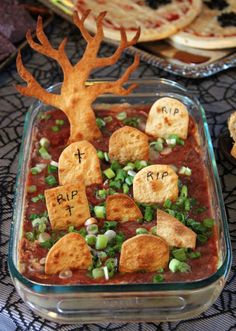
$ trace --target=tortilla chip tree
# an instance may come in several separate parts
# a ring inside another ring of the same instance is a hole
[[[26,37],[31,48],[40,53],[56,60],[62,69],[64,77],[61,88],[61,94],[56,94],[50,93],[40,86],[40,85],[28,70],[23,65],[20,51],[17,57],[17,66],[18,72],[22,79],[27,82],[27,86],[16,86],[17,90],[25,95],[36,98],[45,103],[60,109],[67,115],[70,123],[70,134],[69,143],[80,140],[87,140],[92,141],[102,135],[96,123],[96,118],[91,106],[95,99],[100,95],[107,93],[111,93],[119,95],[127,95],[137,86],[133,83],[126,89],[122,86],[128,79],[130,75],[137,67],[139,63],[139,57],[136,55],[134,61],[131,66],[127,68],[123,75],[117,80],[88,85],[85,84],[92,70],[96,68],[115,64],[120,57],[124,49],[135,44],[139,38],[140,32],[139,28],[131,41],[127,41],[126,31],[121,27],[121,42],[113,55],[103,58],[97,57],[98,52],[103,38],[103,30],[102,23],[106,12],[101,12],[97,19],[97,33],[93,36],[85,29],[84,22],[90,11],[86,11],[80,19],[78,14],[74,13],[73,19],[76,26],[78,27],[87,43],[85,51],[81,59],[74,65],[72,65],[66,54],[65,49],[67,38],[63,40],[57,49],[53,48],[43,30],[42,17],[38,18],[36,30],[36,35],[38,39],[38,43],[34,41],[30,31],[27,32]]]

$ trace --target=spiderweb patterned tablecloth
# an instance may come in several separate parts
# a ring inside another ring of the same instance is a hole
[[[26,111],[32,100],[18,94],[14,88],[14,84],[21,82],[13,64],[0,73],[0,202],[0,318],[0,331],[25,330],[29,331],[38,330],[76,331],[80,330],[93,331],[109,330],[148,331],[158,330],[163,331],[223,331],[236,330],[236,261],[234,256],[232,269],[223,293],[213,305],[212,307],[200,316],[187,321],[183,321],[168,323],[113,323],[91,324],[61,325],[45,320],[31,312],[29,308],[25,305],[16,292],[10,278],[7,263],[7,254],[14,193],[14,188],[18,158]],[[221,155],[217,147],[217,139],[221,131],[226,125],[227,119],[232,111],[236,109],[236,69],[232,69],[209,78],[198,80],[189,80],[168,74],[145,63],[141,63],[138,70],[133,74],[132,78],[147,78],[162,77],[174,80],[182,84],[197,97],[205,108],[213,142],[224,195],[226,209],[228,217],[234,255],[236,247],[236,168]],[[28,49],[27,54],[24,55],[24,62],[37,79],[45,88],[62,80],[62,74],[57,64],[52,60],[35,53]],[[56,47],[65,35],[69,37],[67,52],[73,64],[81,57],[85,44],[78,31],[70,24],[59,18],[55,18],[50,28],[50,39]],[[115,66],[97,70],[93,73],[92,78],[99,78],[108,77],[117,78],[131,62],[133,58],[124,54]],[[101,50],[102,56],[109,56],[114,50],[112,46],[104,44]]]

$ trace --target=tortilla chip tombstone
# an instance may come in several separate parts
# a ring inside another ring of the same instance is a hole
[[[156,271],[161,268],[165,268],[167,266],[169,259],[169,247],[167,243],[162,238],[155,236],[147,234],[142,234],[131,238],[127,240],[122,244],[121,251],[119,266],[119,271],[128,273],[143,270],[153,272],[151,271]]]
[[[83,269],[87,269],[92,263],[92,256],[90,252],[89,248],[84,238],[80,234],[76,233],[69,233],[64,236],[57,242],[52,247],[49,251],[46,257],[45,266],[45,274],[55,274],[61,271],[69,270]]]
[[[72,226],[78,227],[84,224],[84,223],[90,216],[90,212],[84,184],[80,183],[81,184],[67,184],[63,186],[59,186],[51,189],[45,190],[45,196],[48,213],[52,229],[61,230],[67,230],[69,226],[74,225]]]
[[[159,137],[164,138],[168,138],[172,134],[177,134],[180,138],[185,139],[187,138],[188,130],[189,116],[188,111],[185,105],[176,99],[167,97],[165,97],[156,101],[152,106],[150,110],[146,124],[145,132],[157,138]]]
[[[115,194],[107,197],[106,202],[106,210],[107,220],[114,221],[122,221],[120,222],[134,221],[139,219],[142,218],[142,214],[140,210],[133,200],[127,195],[125,194]]]
[[[137,160],[148,160],[149,155],[149,151],[148,136],[139,130],[135,128],[127,126],[124,126],[113,133],[110,138],[109,143],[109,155],[111,160],[116,160],[123,165],[129,161],[133,162]]]
[[[96,150],[92,144],[87,141],[80,141],[78,142],[74,142],[64,149],[59,158],[59,163],[58,167],[59,175],[59,181],[61,185],[68,183],[72,183],[84,181],[85,186],[102,183],[102,175],[100,167],[100,163],[97,154]]]
[[[133,183],[133,190],[134,200],[141,203],[164,203],[168,198],[172,201],[176,200],[178,196],[178,177],[174,170],[168,165],[151,165],[141,170],[135,175]]]
[[[170,246],[179,247],[190,248],[194,249],[196,245],[196,233],[187,227],[174,217],[165,212],[161,210],[157,210],[157,235],[164,239],[169,245]]]

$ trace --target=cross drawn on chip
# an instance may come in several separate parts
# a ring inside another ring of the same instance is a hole
[[[75,12],[73,18],[74,23],[79,29],[87,44],[85,51],[81,59],[74,65],[72,65],[66,54],[65,49],[67,38],[63,40],[57,49],[53,48],[43,30],[42,19],[39,15],[37,23],[36,33],[39,43],[34,41],[30,31],[27,32],[26,38],[31,48],[40,53],[56,60],[62,69],[64,77],[61,88],[60,94],[53,94],[42,88],[41,86],[23,64],[20,51],[18,54],[16,63],[18,72],[22,79],[27,82],[27,86],[15,86],[18,91],[25,95],[37,98],[44,103],[51,105],[63,111],[68,117],[70,124],[70,134],[69,143],[80,140],[85,140],[92,141],[102,135],[96,123],[96,118],[91,106],[95,99],[100,95],[107,93],[111,93],[119,95],[128,95],[137,85],[132,83],[128,88],[124,88],[122,84],[126,83],[130,75],[137,67],[139,63],[139,57],[135,55],[134,62],[126,70],[120,78],[116,81],[102,82],[95,84],[85,84],[92,70],[96,68],[113,65],[118,61],[124,49],[135,44],[140,36],[140,29],[138,29],[134,37],[128,42],[126,33],[123,27],[120,28],[121,37],[121,41],[117,49],[111,56],[103,58],[97,57],[98,52],[104,35],[102,23],[107,12],[101,12],[97,18],[97,33],[93,36],[85,29],[84,23],[91,10],[87,10],[81,18]]]

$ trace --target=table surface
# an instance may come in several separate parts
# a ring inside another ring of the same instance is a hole
[[[110,323],[94,324],[60,325],[43,319],[34,314],[23,302],[16,292],[9,275],[7,263],[7,254],[13,203],[18,157],[22,135],[25,115],[32,99],[22,96],[15,90],[14,85],[22,82],[16,71],[14,62],[0,73],[0,195],[1,199],[0,216],[0,331],[27,330],[56,330],[60,331],[73,330],[122,330],[139,331],[143,330],[184,331],[204,330],[209,331],[222,330],[220,331],[236,330],[236,263],[235,259],[226,285],[222,294],[209,310],[197,317],[187,321],[181,321],[169,323]],[[236,249],[236,228],[234,220],[236,220],[236,167],[225,159],[219,151],[217,144],[220,132],[226,127],[227,119],[232,111],[236,110],[236,69],[231,69],[208,78],[197,80],[184,79],[164,72],[148,64],[142,62],[131,78],[149,78],[161,77],[170,79],[180,83],[198,98],[206,110],[207,118],[215,150],[216,159],[221,180],[226,210],[228,218],[232,242],[233,254]],[[56,47],[64,36],[68,35],[67,53],[74,64],[82,55],[85,45],[77,29],[59,17],[55,17],[48,30],[52,42]],[[34,53],[29,48],[24,56],[24,62],[44,88],[62,80],[62,74],[57,64],[53,60]],[[102,78],[106,77],[117,78],[132,61],[132,57],[124,54],[118,63],[112,67],[99,69],[94,72],[91,78]],[[103,43],[101,51],[102,56],[109,56],[114,51],[114,47]]]

